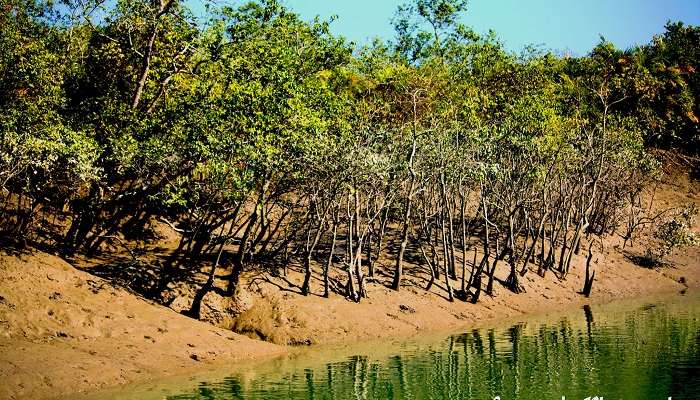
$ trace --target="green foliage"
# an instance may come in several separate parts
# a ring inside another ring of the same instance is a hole
[[[654,233],[654,237],[659,240],[659,245],[654,249],[647,250],[647,257],[655,264],[661,264],[667,256],[677,249],[689,246],[696,246],[700,241],[700,234],[691,230],[698,213],[698,208],[692,203],[680,209],[676,215],[660,224]]]
[[[38,197],[50,191],[70,197],[73,191],[98,178],[100,171],[96,163],[98,146],[86,131],[73,128],[63,116],[67,101],[63,88],[64,81],[70,70],[70,66],[63,58],[64,54],[61,47],[67,42],[63,31],[45,24],[40,17],[44,14],[37,4],[18,2],[0,3],[3,13],[0,17],[0,73],[3,77],[0,83],[0,189],[15,192],[26,192]]]
[[[472,191],[484,200],[472,213],[502,236],[514,221],[548,220],[548,232],[564,231],[562,261],[567,238],[614,232],[622,204],[614,199],[639,192],[658,167],[647,146],[683,146],[689,153],[698,148],[698,28],[673,23],[649,45],[622,51],[603,39],[587,57],[567,58],[529,48],[520,56],[507,52],[493,31],[481,36],[458,22],[468,3],[462,0],[416,0],[399,8],[395,19],[396,41],[355,49],[341,37],[331,35],[329,21],[305,21],[275,0],[250,1],[237,7],[209,8],[205,19],[197,18],[181,0],[47,3],[33,0],[0,0],[0,192],[4,205],[16,200],[13,215],[0,221],[3,234],[29,233],[35,211],[62,215],[67,226],[55,235],[65,251],[97,251],[104,237],[128,231],[152,217],[168,218],[184,233],[178,255],[194,264],[218,247],[236,242],[239,267],[265,249],[271,254],[308,247],[313,232],[326,233],[344,223],[360,241],[376,240],[376,220],[385,229],[388,219],[429,230],[457,218],[456,204]],[[692,239],[680,234],[682,224],[663,231],[672,249]],[[466,227],[466,205],[460,216]]]
[[[410,61],[414,62],[428,57],[432,54],[442,54],[444,42],[448,37],[465,29],[457,21],[460,15],[466,11],[468,2],[464,0],[415,0],[410,3],[399,6],[396,16],[393,22],[397,37],[395,45],[397,52]]]

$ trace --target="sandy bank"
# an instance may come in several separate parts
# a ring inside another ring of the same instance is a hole
[[[70,394],[210,369],[218,365],[282,354],[290,348],[251,339],[180,315],[167,308],[148,302],[87,273],[76,270],[58,258],[47,254],[37,253],[21,256],[3,254],[0,258],[0,385],[0,398],[19,399],[60,398]],[[651,294],[684,290],[687,286],[700,287],[697,261],[683,255],[688,263],[661,270],[643,269],[628,262],[612,260],[600,273],[594,297],[587,299],[576,293],[580,284],[579,271],[574,271],[565,281],[559,281],[552,273],[543,279],[531,273],[525,276],[526,293],[516,295],[497,285],[495,297],[484,296],[482,302],[476,305],[460,302],[448,303],[435,291],[427,292],[411,287],[397,293],[377,284],[370,285],[369,299],[355,305],[337,295],[327,300],[316,296],[304,297],[294,293],[262,288],[253,313],[259,320],[247,320],[258,329],[275,326],[265,318],[278,318],[282,314],[288,323],[275,333],[299,342],[334,343],[406,336],[428,331],[452,330],[528,313],[553,312],[586,303],[596,303]],[[265,310],[274,310],[277,316],[267,315]],[[677,282],[682,275],[686,284]],[[291,272],[287,279],[295,279]]]
[[[0,252],[0,399],[64,398],[68,395],[210,369],[220,365],[284,354],[290,347],[271,344],[185,317],[170,309],[143,299],[127,290],[75,268],[58,257],[37,251],[21,254]],[[631,262],[631,258],[642,253],[650,242],[638,239],[635,247],[622,249],[620,240],[613,238],[607,243],[604,251],[596,255],[596,278],[591,299],[577,293],[583,285],[583,257],[576,256],[570,274],[563,281],[550,272],[543,279],[531,270],[521,281],[527,292],[516,295],[497,283],[493,297],[483,294],[479,303],[448,302],[439,283],[425,292],[424,272],[416,264],[407,269],[406,285],[397,293],[387,288],[389,260],[382,260],[376,277],[368,282],[368,298],[356,305],[334,292],[328,300],[318,296],[321,286],[316,275],[312,285],[313,296],[301,296],[298,291],[304,276],[291,266],[286,276],[247,276],[246,281],[252,307],[234,321],[236,330],[247,335],[280,343],[315,344],[342,343],[411,336],[422,332],[451,331],[524,314],[553,312],[585,304],[700,288],[700,248],[685,249],[668,259],[674,266],[655,269],[642,268]],[[684,180],[676,187],[665,187],[660,206],[693,202],[700,204],[698,183]],[[508,272],[504,263],[495,274],[504,280]]]
[[[123,289],[113,287],[108,282],[77,270],[57,257],[36,252],[30,255],[12,255],[0,252],[0,398],[17,399],[62,398],[69,394],[95,390],[105,387],[208,368],[213,364],[275,355],[286,351],[282,347],[248,338],[180,315],[166,308],[141,299]]]

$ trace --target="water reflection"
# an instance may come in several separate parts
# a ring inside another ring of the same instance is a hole
[[[239,374],[217,383],[202,383],[197,390],[167,398],[180,400],[191,399],[491,399],[498,395],[503,399],[580,399],[590,396],[603,396],[607,399],[687,399],[700,399],[700,313],[697,306],[661,304],[633,308],[619,313],[609,310],[597,314],[595,307],[584,306],[579,313],[549,321],[534,321],[516,324],[502,329],[476,329],[435,343],[403,347],[390,354],[377,357],[370,348],[365,353],[330,362],[310,362],[305,368],[296,363],[290,368],[261,369],[259,374]]]

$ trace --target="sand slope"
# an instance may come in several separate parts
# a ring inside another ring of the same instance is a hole
[[[139,298],[123,289],[112,287],[108,282],[77,270],[57,257],[39,252],[20,255],[0,254],[0,398],[25,398],[32,399],[63,396],[68,394],[183,372],[192,369],[205,368],[216,362],[228,362],[282,353],[284,349],[275,345],[250,339],[180,315],[167,308],[156,305]]]

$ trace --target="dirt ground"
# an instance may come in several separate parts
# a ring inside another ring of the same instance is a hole
[[[108,282],[76,269],[59,258],[45,253],[36,252],[28,255],[0,254],[0,399],[63,398],[67,395],[199,369],[211,368],[211,364],[271,356],[283,353],[285,349],[277,345],[251,339],[178,314],[169,309],[146,301],[123,289],[111,286]]]
[[[388,289],[390,260],[381,260],[376,277],[367,281],[368,298],[356,305],[334,291],[328,299],[320,297],[321,285],[317,270],[312,283],[312,296],[302,296],[299,289],[304,277],[293,265],[288,268],[286,275],[276,276],[256,272],[246,275],[246,311],[236,316],[227,315],[214,295],[202,304],[205,317],[219,327],[192,319],[175,312],[188,309],[193,293],[175,287],[168,308],[145,299],[136,292],[123,288],[128,282],[103,279],[86,271],[99,267],[99,260],[71,260],[81,271],[59,257],[35,250],[28,253],[0,252],[0,399],[22,399],[63,398],[72,394],[211,368],[215,365],[284,354],[293,345],[309,345],[404,337],[427,331],[448,331],[523,314],[554,312],[587,303],[601,303],[619,299],[700,288],[700,249],[696,247],[676,252],[670,257],[668,266],[652,269],[638,266],[632,261],[652,244],[651,239],[640,238],[624,249],[620,238],[610,238],[594,258],[596,278],[590,299],[581,295],[585,261],[582,255],[573,260],[572,269],[566,279],[560,279],[550,272],[543,279],[532,270],[521,279],[526,293],[514,294],[496,282],[493,297],[483,294],[478,304],[457,301],[450,303],[445,298],[444,282],[439,282],[429,291],[423,290],[426,283],[418,266],[408,266],[406,284],[398,293]],[[669,207],[691,202],[700,205],[700,185],[685,174],[676,174],[657,194],[655,207]],[[495,277],[505,279],[508,274],[506,263],[501,263]],[[336,271],[336,279],[342,280],[342,271]]]

